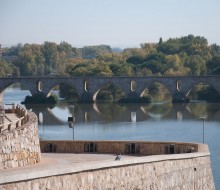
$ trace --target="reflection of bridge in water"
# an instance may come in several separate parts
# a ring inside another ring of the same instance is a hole
[[[191,110],[190,105],[186,105],[166,103],[160,103],[140,105],[141,104],[129,104],[125,105],[115,104],[99,104],[93,103],[95,104],[77,104],[75,107],[74,113],[72,113],[68,105],[62,106],[66,108],[63,118],[58,114],[54,113],[53,109],[48,108],[40,109],[32,108],[32,110],[39,116],[41,113],[42,115],[44,125],[67,125],[67,117],[74,114],[76,123],[97,122],[139,122],[149,120],[158,120],[162,119],[171,120],[180,120],[185,119],[183,120],[195,119],[195,118],[199,119],[201,115],[195,110]],[[208,119],[219,120],[220,116],[220,109],[216,109],[212,114],[208,116]]]

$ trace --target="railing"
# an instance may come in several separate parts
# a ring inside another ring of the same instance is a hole
[[[1,132],[6,131],[14,129],[19,127],[25,124],[29,121],[29,118],[28,113],[26,109],[19,105],[18,104],[15,108],[15,105],[13,104],[8,104],[6,105],[10,105],[13,107],[5,109],[5,118],[8,122],[9,123],[4,123],[0,124],[0,133],[3,133]],[[15,120],[13,121],[6,115],[8,114],[14,114],[19,117]]]

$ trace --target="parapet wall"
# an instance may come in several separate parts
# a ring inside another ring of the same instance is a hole
[[[38,122],[37,118],[35,114],[30,112],[27,112],[27,116],[28,120],[23,125],[24,121],[20,127],[16,123],[16,128],[12,129],[10,129],[0,134],[0,169],[12,168],[17,167],[33,164],[40,162],[41,155],[38,134]]]
[[[203,151],[208,152],[208,146],[203,144],[190,143],[182,142],[158,142],[136,141],[85,141],[81,140],[73,141],[52,141],[41,141],[40,144],[41,148],[41,152],[45,152],[68,153],[79,153],[90,152],[106,154],[114,154],[118,153],[125,154],[151,155],[177,154],[186,153],[198,152]]]

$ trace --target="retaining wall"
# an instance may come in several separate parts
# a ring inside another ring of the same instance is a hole
[[[35,190],[44,189],[53,190],[51,189],[76,190],[139,190],[185,190],[213,190],[215,189],[211,171],[209,153],[191,153],[189,154],[183,154],[150,156],[138,157],[130,160],[112,161],[96,163],[94,164],[90,163],[72,168],[70,165],[63,168],[50,168],[50,170],[25,176],[26,180],[10,183],[0,185],[0,189],[24,189],[22,190],[30,189]]]
[[[35,114],[30,112],[27,112],[28,116],[28,121],[24,124],[14,129],[8,130],[0,134],[0,169],[12,168],[17,167],[24,166],[30,164],[34,164],[40,162],[41,155],[38,134],[38,122],[37,118]]]

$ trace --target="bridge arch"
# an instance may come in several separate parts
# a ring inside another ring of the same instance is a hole
[[[187,97],[193,88],[194,87],[197,85],[208,85],[214,89],[220,94],[220,89],[219,88],[215,86],[216,85],[211,82],[207,81],[196,81],[192,83],[190,84],[192,85],[188,86],[189,87],[185,89],[185,90]]]
[[[9,83],[1,87],[0,92],[0,101],[3,101],[4,96],[7,91],[10,87],[13,87],[13,84],[15,86],[16,90],[21,90],[21,88],[25,89],[27,90],[27,94],[24,95],[29,95],[33,93],[29,90],[29,89],[27,85],[24,83],[14,81]],[[11,92],[12,94],[13,97],[13,91]],[[22,97],[24,96],[23,94]],[[9,101],[11,101],[10,99]]]
[[[58,93],[60,94],[54,93],[58,96],[63,96],[65,97],[69,95],[70,97],[71,95],[73,99],[77,99],[78,101],[79,97],[76,87],[75,86],[75,85],[70,82],[66,81],[68,82],[64,82],[62,81],[58,83],[54,83],[53,86],[52,85],[48,93],[46,93],[47,98],[48,97],[51,96],[51,95],[54,91],[56,88],[60,91]],[[67,90],[67,95],[66,93]],[[65,90],[62,90],[63,89]]]
[[[187,93],[187,97],[190,99],[198,100],[215,101],[220,101],[220,94],[218,90],[209,83],[205,82],[199,82],[197,83],[196,83],[189,89]],[[207,94],[209,95],[204,95]]]
[[[124,94],[121,96],[125,96],[125,92],[123,88],[122,88],[117,84],[113,81],[106,81],[108,82],[104,82],[98,86],[97,87],[94,91],[93,96],[93,101],[96,101],[99,94],[103,89],[107,89],[109,93],[111,93],[113,97],[114,100],[117,99],[116,95],[117,91],[122,91],[120,92]]]
[[[171,98],[172,96],[173,95],[167,87],[167,86],[160,82],[154,81],[150,83],[146,86],[144,87],[146,88],[142,89],[141,93],[141,97],[142,97],[147,94],[152,97],[153,96],[151,92],[150,94],[149,92],[154,90],[153,89],[154,87],[156,91],[158,88],[163,88],[165,90],[165,94],[163,92],[163,96],[164,95],[170,95]],[[161,97],[160,99],[162,98],[164,101],[164,98],[166,99],[165,100],[170,100],[168,99],[170,98],[166,97]],[[162,95],[161,92],[160,95]]]

